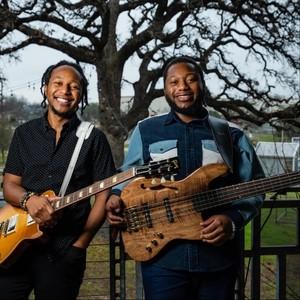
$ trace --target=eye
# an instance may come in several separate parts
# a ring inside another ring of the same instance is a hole
[[[55,80],[54,82],[53,80],[53,85],[57,86],[61,86],[62,84],[62,82],[57,80]]]
[[[170,80],[169,83],[170,85],[174,86],[179,82],[176,80]]]
[[[192,77],[188,77],[187,80],[188,83],[192,83],[198,80],[197,79],[195,76],[190,76]]]
[[[71,89],[74,90],[80,90],[80,86],[76,85],[71,85]]]

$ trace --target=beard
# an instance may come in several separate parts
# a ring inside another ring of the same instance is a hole
[[[202,118],[203,116],[203,109],[202,100],[200,96],[197,97],[195,102],[190,106],[185,108],[181,108],[176,105],[176,104],[169,96],[165,95],[166,100],[172,110],[178,113],[189,116],[198,118]]]

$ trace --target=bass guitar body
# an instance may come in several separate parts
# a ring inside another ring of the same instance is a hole
[[[194,194],[207,190],[210,182],[221,175],[227,173],[228,168],[223,164],[212,164],[199,169],[183,180],[175,182],[170,181],[153,183],[153,180],[137,179],[128,184],[122,192],[121,198],[124,202],[125,208],[125,217],[127,225],[126,230],[122,231],[122,237],[127,254],[136,261],[146,261],[151,259],[155,256],[171,241],[175,239],[200,240],[200,222],[202,221],[201,212],[197,211],[189,195]]]

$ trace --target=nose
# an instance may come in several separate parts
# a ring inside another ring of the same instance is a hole
[[[71,87],[68,85],[66,84],[61,87],[65,95],[66,94],[71,94]]]
[[[180,82],[179,80],[178,88],[181,90],[185,90],[189,88],[189,87],[185,80],[181,80]]]

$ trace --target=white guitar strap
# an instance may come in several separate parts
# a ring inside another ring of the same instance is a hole
[[[81,122],[81,123],[78,127],[76,133],[77,138],[78,136],[78,140],[76,145],[71,159],[66,173],[58,196],[62,197],[64,196],[68,186],[70,180],[77,161],[81,148],[83,144],[84,140],[88,138],[94,126],[94,125],[89,122]]]

